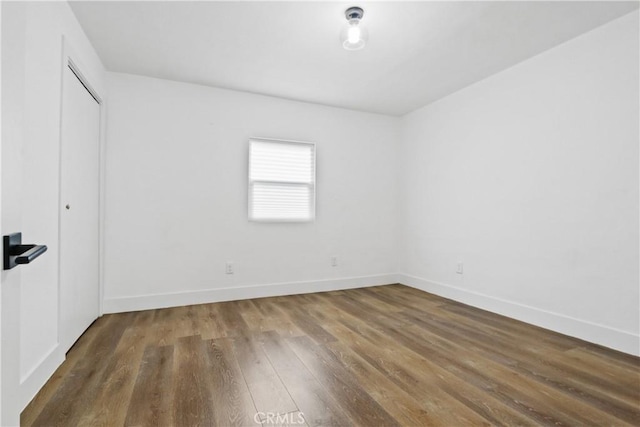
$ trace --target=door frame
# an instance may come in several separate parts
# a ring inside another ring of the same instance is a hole
[[[60,109],[59,128],[58,189],[58,270],[57,274],[58,288],[58,344],[63,346],[62,351],[66,354],[70,347],[66,348],[66,338],[63,331],[61,303],[62,286],[61,281],[61,240],[62,209],[65,202],[62,199],[62,123],[64,112],[63,102],[65,86],[64,85],[65,75],[69,67],[98,104],[100,115],[98,150],[99,186],[98,190],[99,194],[98,243],[98,284],[99,288],[98,295],[98,317],[103,315],[104,275],[104,236],[105,164],[106,126],[106,88],[101,85],[101,80],[94,75],[84,64],[81,57],[63,34],[62,39],[62,53],[60,81]]]

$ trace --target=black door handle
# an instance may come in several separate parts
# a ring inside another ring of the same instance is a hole
[[[48,250],[46,245],[20,245],[18,246],[14,246],[16,256],[15,261],[16,264],[29,264],[33,260]]]
[[[48,250],[46,245],[22,244],[22,233],[14,233],[12,234],[3,236],[4,261],[3,266],[4,270],[8,270],[13,268],[17,265],[28,264]]]

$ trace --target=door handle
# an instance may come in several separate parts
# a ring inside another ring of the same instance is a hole
[[[48,250],[46,245],[22,244],[22,233],[15,233],[3,236],[3,249],[4,257],[3,267],[5,271],[13,268],[17,265],[28,264]]]

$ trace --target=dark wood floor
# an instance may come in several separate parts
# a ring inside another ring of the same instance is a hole
[[[78,341],[54,375],[21,415],[22,425],[70,426],[81,425],[210,426],[257,425],[256,420],[266,425],[455,426],[470,425],[640,425],[640,359],[399,285],[363,289],[202,305],[102,316]]]

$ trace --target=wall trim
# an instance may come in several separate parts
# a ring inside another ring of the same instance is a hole
[[[640,357],[640,336],[632,333],[576,318],[503,299],[471,291],[450,285],[405,274],[399,274],[397,278],[399,283],[427,292],[528,323],[547,329]]]
[[[20,379],[19,400],[21,411],[25,408],[50,378],[56,370],[65,360],[65,355],[61,350],[60,344],[56,343],[40,361],[39,363]]]
[[[358,288],[383,285],[397,283],[398,274],[383,274],[379,275],[318,280],[244,286],[190,291],[176,293],[154,294],[126,297],[110,298],[104,299],[103,304],[104,313],[115,313],[189,305],[266,297],[281,296]]]

